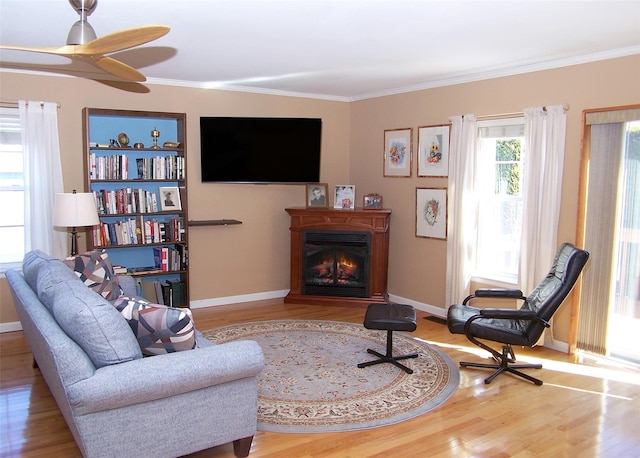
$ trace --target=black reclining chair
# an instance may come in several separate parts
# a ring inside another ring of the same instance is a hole
[[[484,380],[488,384],[499,374],[506,371],[524,378],[538,385],[542,385],[542,381],[517,370],[525,368],[541,368],[542,364],[512,364],[517,362],[511,345],[517,345],[531,347],[535,345],[545,329],[550,326],[549,321],[572,289],[589,257],[589,253],[570,244],[566,243],[560,247],[551,270],[529,296],[525,297],[520,290],[502,289],[479,289],[465,299],[462,305],[453,305],[448,309],[447,323],[450,333],[463,334],[473,343],[491,353],[497,364],[460,362],[460,367],[473,367],[495,369],[494,373]],[[467,305],[474,298],[519,299],[524,301],[520,309],[477,308]],[[477,340],[487,340],[503,344],[502,353]]]

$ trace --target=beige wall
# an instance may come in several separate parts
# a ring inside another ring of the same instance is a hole
[[[305,187],[301,185],[240,185],[204,184],[200,182],[199,142],[199,116],[273,116],[316,117],[323,118],[321,180],[335,184],[349,182],[349,119],[349,104],[343,102],[153,85],[148,93],[133,93],[115,89],[93,81],[72,78],[29,75],[2,72],[0,76],[0,101],[42,100],[59,102],[59,128],[65,190],[84,189],[82,150],[82,107],[179,112],[187,112],[189,219],[236,219],[242,221],[242,225],[199,227],[191,228],[190,237],[191,299],[196,301],[255,293],[289,290],[289,215],[284,211],[287,206],[305,206]],[[4,278],[0,282],[0,324],[17,320]],[[80,241],[82,249],[86,245],[84,236]]]
[[[182,112],[187,113],[187,132],[189,187],[189,210],[191,219],[233,218],[244,222],[239,226],[191,228],[190,234],[191,298],[196,301],[230,296],[286,290],[289,286],[289,221],[284,207],[304,205],[304,186],[220,185],[199,183],[199,116],[294,116],[323,118],[323,158],[321,179],[330,185],[355,184],[358,202],[364,193],[378,192],[383,195],[384,206],[392,209],[389,278],[389,293],[444,309],[445,286],[446,242],[415,237],[415,187],[447,187],[446,178],[415,178],[415,160],[412,178],[382,178],[383,130],[419,126],[446,123],[451,115],[470,113],[482,115],[519,111],[528,106],[559,104],[569,104],[565,167],[559,240],[575,240],[582,109],[640,103],[638,80],[640,73],[640,55],[595,63],[348,103],[290,97],[151,85],[148,93],[125,92],[95,82],[79,79],[0,73],[0,100],[22,99],[56,101],[61,103],[59,118],[65,189],[83,189],[81,130],[81,108],[86,107]],[[0,324],[16,321],[3,279],[0,283]],[[556,318],[556,339],[568,340],[568,306]]]
[[[445,281],[446,241],[415,237],[415,187],[447,187],[446,178],[416,178],[415,156],[412,178],[382,178],[383,130],[388,129],[413,127],[415,152],[417,127],[447,123],[451,116],[468,113],[487,115],[522,111],[526,107],[543,105],[568,104],[566,149],[562,195],[560,227],[558,233],[559,241],[575,242],[577,212],[582,113],[584,109],[640,103],[640,55],[545,71],[427,90],[351,103],[351,182],[355,184],[358,194],[376,192],[382,194],[384,205],[392,209],[390,241],[389,293],[445,309]],[[556,316],[554,338],[564,342],[568,341],[569,306],[564,306]]]

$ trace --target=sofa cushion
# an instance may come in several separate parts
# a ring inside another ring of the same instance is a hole
[[[117,276],[114,272],[113,268],[106,250],[94,250],[74,256],[68,257],[64,261],[88,287],[94,290],[108,300],[114,300],[121,295],[122,292],[118,282]]]
[[[129,323],[131,329],[137,338],[142,353],[146,355],[156,355],[194,349],[197,345],[191,309],[186,308],[176,308],[152,303],[140,298],[122,296],[112,303]]]
[[[51,313],[53,313],[53,306],[55,302],[55,297],[56,285],[61,282],[70,282],[81,286],[87,289],[71,269],[59,259],[50,259],[41,265],[37,278],[37,293],[40,300]]]
[[[25,279],[33,291],[37,291],[37,284],[39,269],[50,260],[54,258],[39,250],[34,250],[25,254],[22,265],[22,271]]]
[[[127,322],[107,300],[78,281],[66,281],[55,284],[53,311],[54,317],[60,326],[70,338],[74,340],[87,354],[97,368],[141,358],[142,354],[136,340]]]

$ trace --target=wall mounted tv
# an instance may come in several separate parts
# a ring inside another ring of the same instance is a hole
[[[237,183],[277,183],[290,184],[320,182],[321,135],[322,120],[314,118],[269,118],[247,117],[201,117],[200,122],[202,182]]]

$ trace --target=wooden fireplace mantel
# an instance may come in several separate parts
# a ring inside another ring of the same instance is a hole
[[[386,302],[388,298],[387,287],[389,237],[389,224],[391,209],[367,209],[357,208],[353,210],[322,208],[286,208],[287,213],[291,216],[291,223],[290,230],[291,234],[290,293],[284,298],[285,303],[348,305],[362,306],[375,302]],[[322,296],[303,294],[302,289],[302,280],[303,233],[307,230],[336,231],[360,231],[370,233],[371,240],[370,249],[369,298]]]

